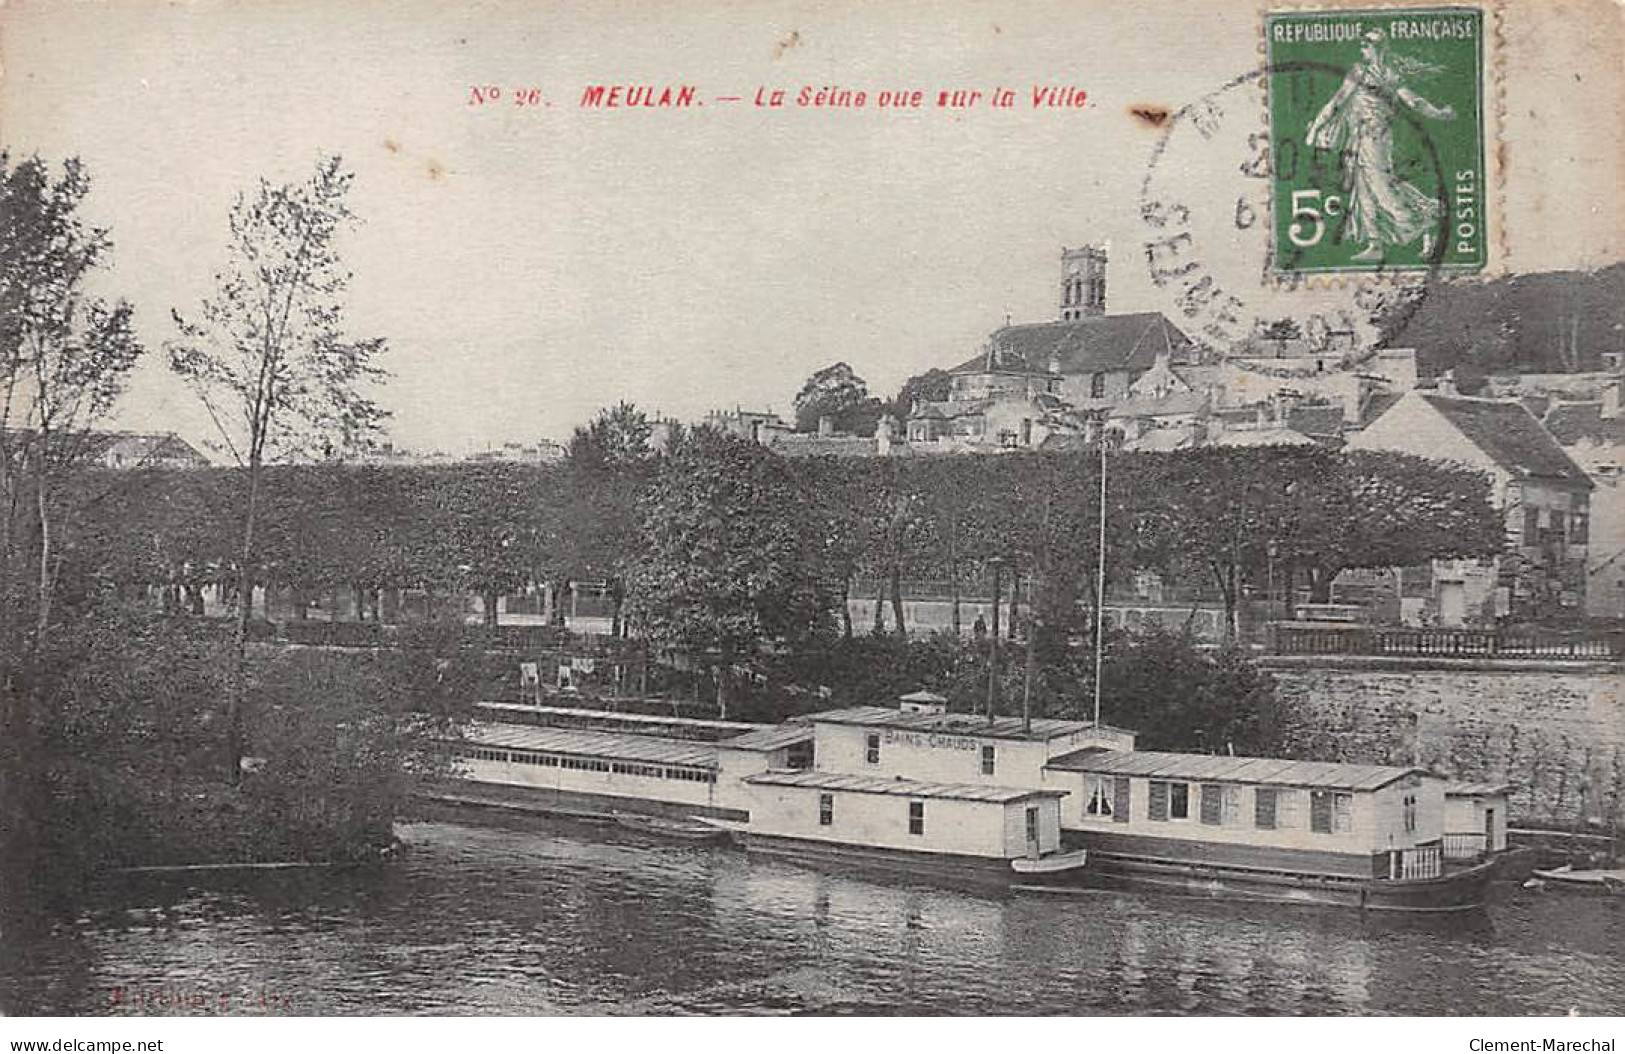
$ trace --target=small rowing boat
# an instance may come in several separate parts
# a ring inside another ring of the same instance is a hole
[[[729,832],[713,823],[699,819],[681,820],[638,813],[616,812],[615,822],[623,828],[658,837],[690,842],[718,842],[727,840]]]
[[[1055,852],[1039,856],[1017,857],[1010,860],[1011,869],[1018,875],[1058,875],[1082,870],[1087,864],[1087,851],[1082,849],[1068,852]]]
[[[1570,864],[1554,869],[1535,869],[1532,873],[1535,878],[1563,888],[1611,894],[1625,894],[1625,869],[1588,869],[1576,870]]]

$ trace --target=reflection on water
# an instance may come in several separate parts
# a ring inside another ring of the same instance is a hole
[[[522,823],[497,828],[453,822],[403,826],[411,852],[390,868],[354,873],[211,877],[205,885],[145,877],[108,894],[94,911],[47,934],[6,934],[0,949],[0,1010],[10,1014],[549,1014],[553,1013],[1330,1014],[1625,1013],[1625,902],[1501,888],[1488,912],[1463,919],[1387,922],[1337,910],[1264,906],[1107,891],[1069,895],[976,893],[768,861],[722,849],[665,845],[602,831]]]

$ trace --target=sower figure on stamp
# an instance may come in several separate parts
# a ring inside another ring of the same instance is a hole
[[[1440,217],[1441,204],[1398,176],[1393,168],[1393,127],[1397,102],[1429,118],[1444,121],[1455,119],[1455,111],[1449,105],[1435,106],[1405,85],[1407,79],[1439,71],[1433,64],[1392,53],[1381,30],[1373,30],[1364,35],[1360,60],[1350,69],[1339,89],[1307,127],[1306,142],[1310,147],[1339,152],[1348,199],[1348,235],[1366,246],[1351,259],[1366,262],[1380,259],[1384,245],[1404,246],[1421,237],[1424,258],[1432,252],[1434,233]]]

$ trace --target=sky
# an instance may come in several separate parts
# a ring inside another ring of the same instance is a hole
[[[1130,113],[1149,104],[1175,110],[1259,65],[1259,28],[1254,5],[1206,0],[1128,4],[831,3],[363,3],[251,0],[182,3],[15,0],[0,6],[0,134],[11,153],[83,158],[93,179],[86,214],[111,230],[116,254],[97,288],[130,299],[150,355],[120,407],[117,425],[209,439],[207,417],[162,365],[172,308],[193,311],[223,260],[231,201],[258,180],[300,181],[323,152],[338,153],[357,174],[350,204],[364,221],[341,244],[354,278],[346,327],[357,337],[386,336],[391,439],[410,448],[460,450],[567,435],[600,407],[622,400],[687,421],[734,405],[788,412],[793,394],[812,371],[840,359],[887,397],[911,374],[964,361],[1003,322],[1053,319],[1061,246],[1110,241],[1109,311],[1172,310],[1146,273],[1138,198],[1161,131]],[[1552,0],[1505,17],[1498,47],[1505,230],[1497,265],[1522,270],[1601,266],[1625,256],[1621,203],[1625,32],[1614,4]],[[694,84],[701,106],[686,110],[590,110],[578,104],[591,84]],[[1014,88],[1014,108],[936,109],[937,90]],[[796,91],[825,85],[868,92],[867,108],[813,110],[793,106]],[[1085,109],[1034,109],[1032,88],[1063,85],[1088,93]],[[925,91],[921,111],[879,110],[879,91]],[[789,92],[785,109],[755,108],[757,88]],[[516,90],[538,88],[544,106],[518,107]],[[1191,169],[1184,193],[1204,198],[1206,177]],[[500,87],[496,103],[475,103],[473,88]]]

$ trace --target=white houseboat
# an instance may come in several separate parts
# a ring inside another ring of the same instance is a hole
[[[867,706],[821,712],[803,719],[812,728],[814,768],[797,772],[767,771],[747,777],[749,821],[738,827],[748,850],[929,871],[957,878],[1008,880],[1035,873],[1062,874],[1085,866],[1086,854],[1062,849],[1060,828],[1062,789],[1044,786],[1043,770],[1050,760],[1089,745],[1132,749],[1133,733],[1076,721],[949,714],[942,698],[920,693],[904,697],[899,708]]]
[[[1417,768],[1136,751],[1134,733],[1084,721],[949,714],[942,698],[915,692],[896,707],[863,706],[819,712],[776,727],[542,707],[488,713],[502,720],[475,722],[458,744],[463,777],[439,788],[440,797],[608,819],[632,812],[727,829],[747,850],[853,865],[890,867],[960,879],[1048,886],[1118,882],[1206,895],[1353,905],[1373,910],[1452,911],[1480,904],[1495,861],[1506,847],[1507,786],[1448,783]]]
[[[624,812],[683,818],[700,817],[739,821],[748,820],[750,791],[743,778],[769,770],[792,771],[809,764],[814,730],[807,724],[749,725],[555,707],[510,707],[500,710],[482,706],[482,711],[504,719],[473,721],[455,745],[461,777],[426,787],[427,797],[463,804],[487,804],[528,811],[609,820]]]
[[[1118,750],[1081,750],[1046,765],[1047,784],[1068,790],[1063,820],[1067,845],[1088,851],[1091,874],[1179,892],[1352,905],[1372,910],[1431,911],[1468,909],[1481,904],[1493,868],[1486,851],[1446,850],[1446,782],[1417,768]],[[1505,817],[1505,789],[1482,787],[1469,790],[1479,809]]]

